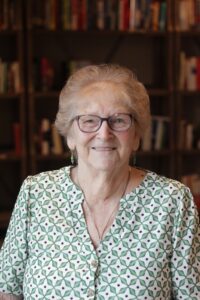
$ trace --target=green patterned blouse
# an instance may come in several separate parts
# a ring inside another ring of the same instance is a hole
[[[73,300],[78,299],[117,300],[167,300],[172,299],[172,294],[175,300],[200,300],[200,233],[198,223],[198,216],[189,190],[179,182],[162,177],[152,172],[148,172],[141,184],[130,193],[121,199],[119,210],[114,222],[99,246],[95,251],[88,232],[82,209],[83,193],[70,179],[70,167],[66,167],[59,170],[41,173],[27,178],[22,185],[13,213],[4,244],[0,253],[0,290],[1,294],[23,295],[25,300],[58,300],[62,299]]]

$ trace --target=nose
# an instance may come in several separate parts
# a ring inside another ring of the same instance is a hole
[[[98,131],[98,136],[104,139],[106,139],[110,138],[111,134],[112,136],[112,131],[108,124],[107,120],[104,120],[101,125],[101,126]]]

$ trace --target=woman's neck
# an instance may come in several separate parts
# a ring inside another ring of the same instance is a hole
[[[113,199],[119,198],[126,192],[128,185],[131,174],[129,174],[131,169],[129,166],[125,166],[119,170],[116,169],[111,171],[97,170],[85,168],[82,166],[78,166],[73,169],[72,177],[75,182],[82,190],[86,199],[92,206],[97,204],[104,203]]]

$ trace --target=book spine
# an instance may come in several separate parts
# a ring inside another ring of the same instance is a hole
[[[187,69],[186,78],[186,84],[187,90],[192,91],[198,90],[197,89],[197,60],[195,56],[188,58],[186,62],[186,71]]]
[[[79,16],[79,29],[82,30],[86,30],[87,28],[87,0],[80,0]]]
[[[159,29],[160,31],[164,31],[166,29],[167,15],[167,5],[165,1],[163,1],[163,3],[162,1],[160,5],[159,20]]]
[[[104,3],[105,5],[104,0],[97,0],[96,7],[96,25],[97,29],[102,30],[106,29],[105,28],[105,16]]]
[[[13,73],[14,87],[14,92],[19,93],[21,92],[21,88],[20,75],[20,71],[19,62],[15,62],[17,61],[13,62],[12,62],[10,67],[11,69],[12,75]]]
[[[129,30],[129,26],[130,14],[130,1],[128,0],[124,0],[124,7],[123,14],[124,12],[123,17],[123,29],[125,30]]]
[[[160,6],[160,2],[159,2],[156,1],[152,2],[151,6],[152,16],[152,20],[151,29],[154,31],[158,31],[159,27],[159,16]]]
[[[186,146],[185,144],[187,150],[191,150],[193,147],[193,135],[194,125],[190,123],[189,122],[186,126],[186,130],[185,128],[186,132],[185,135],[186,141],[185,140],[186,144],[185,142]]]
[[[136,0],[130,0],[130,7],[129,22],[129,29],[130,31],[134,31],[135,27],[135,14],[136,4]]]
[[[78,0],[71,0],[71,30],[76,30],[80,29],[78,27],[78,17],[79,13]]]
[[[41,120],[40,133],[40,151],[41,155],[49,155],[51,151],[51,125],[49,119],[45,118]]]
[[[21,127],[20,123],[15,123],[13,124],[13,128],[14,144],[14,151],[17,156],[21,155],[22,151],[21,146],[22,139],[21,141]]]
[[[108,7],[109,13],[109,22],[110,26],[109,29],[112,30],[116,30],[117,28],[117,24],[118,20],[117,15],[118,17],[118,0],[110,0],[109,5],[109,9]]]

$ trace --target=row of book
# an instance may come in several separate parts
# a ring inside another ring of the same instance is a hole
[[[183,149],[189,150],[196,149],[200,149],[200,125],[196,125],[196,126],[192,123],[185,120],[181,120],[179,127],[179,149],[185,150]]]
[[[12,30],[16,29],[17,25],[17,16],[16,14],[18,10],[17,11],[17,7],[18,1],[14,0],[1,0],[0,3],[0,30],[7,30],[12,29]]]
[[[191,174],[190,174],[182,176],[181,181],[183,183],[190,188],[191,191],[194,197],[195,202],[198,208],[200,209],[200,175],[195,173]]]
[[[50,30],[56,30],[60,29],[65,30],[125,30],[129,31],[136,30],[145,30],[162,31],[166,29],[166,25],[167,7],[166,0],[89,0],[46,0],[42,1],[38,0],[36,1],[32,1],[32,27],[44,28]]]
[[[60,135],[52,122],[47,118],[43,118],[40,122],[36,136],[36,146],[37,152],[44,156],[51,155],[51,154],[56,155],[61,155],[65,153],[66,151],[66,147],[64,141]]]
[[[146,131],[141,143],[141,150],[144,151],[148,151],[155,150],[159,151],[160,150],[164,150],[169,148],[169,137],[170,131],[169,133],[170,122],[170,118],[166,116],[152,116],[151,124],[147,131]]]
[[[193,56],[187,57],[185,53],[185,52],[182,51],[180,54],[180,67],[179,84],[179,88],[182,90],[195,91],[200,90],[200,56]]]
[[[39,58],[35,58],[34,61],[33,76],[33,80],[34,90],[37,91],[44,91],[42,92],[60,89],[70,75],[77,70],[81,68],[90,64],[91,64],[91,62],[86,60],[72,60],[68,62],[61,62],[59,67],[57,63],[56,62],[56,66],[53,61],[46,57],[43,57]],[[60,69],[59,72],[55,70]]]
[[[20,78],[20,72],[19,63],[18,61],[10,62],[4,62],[0,57],[0,93],[6,93],[10,92],[19,93],[21,89]]]
[[[178,3],[178,28],[183,31],[188,30],[196,30],[200,29],[200,0],[179,0]]]

